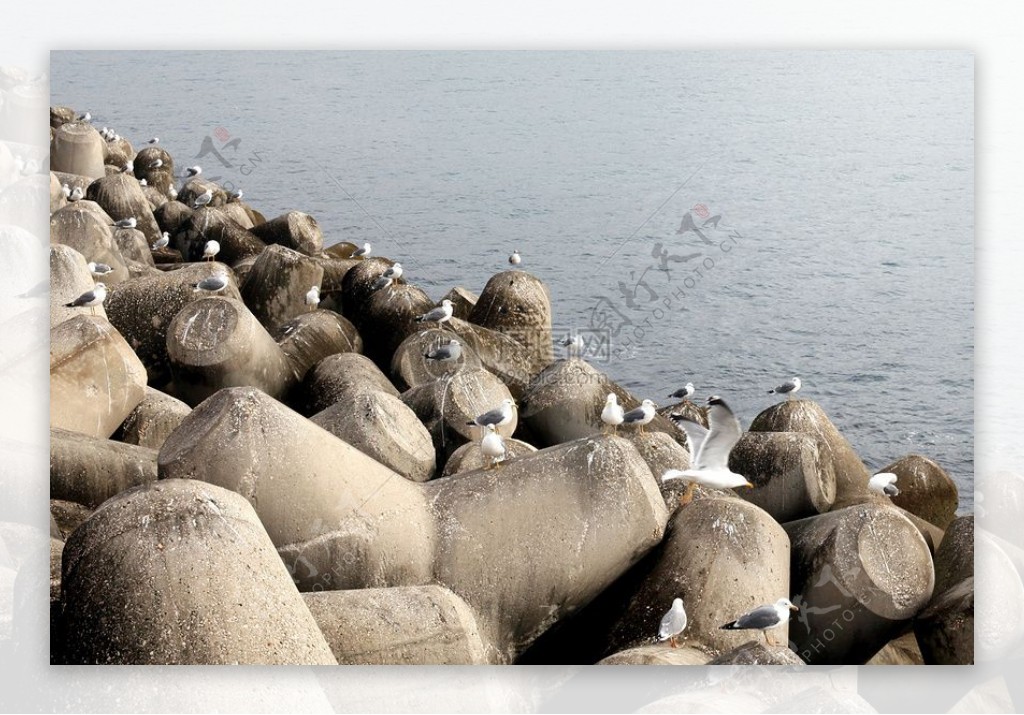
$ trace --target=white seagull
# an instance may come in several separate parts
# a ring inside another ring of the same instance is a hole
[[[695,392],[695,388],[693,382],[688,382],[685,386],[669,394],[668,397],[684,400],[688,400]]]
[[[151,145],[159,143],[159,137],[152,137],[152,138],[146,141],[145,143]]]
[[[743,615],[734,621],[721,625],[720,630],[761,630],[765,637],[766,641],[769,645],[777,645],[769,639],[767,631],[780,626],[788,622],[790,618],[790,611],[800,610],[786,598],[781,598],[776,603],[761,606]]]
[[[238,189],[233,191],[229,194],[229,198],[236,200],[240,200],[243,197],[244,193],[241,189]]]
[[[365,242],[363,245],[352,253],[352,257],[365,258],[371,254],[372,250],[371,244],[369,242]]]
[[[582,353],[584,346],[584,341],[582,336],[578,334],[573,335],[568,335],[559,342],[560,345],[566,348],[567,357],[570,357],[574,355],[578,356]]]
[[[218,271],[198,282],[195,287],[195,291],[218,292],[224,289],[229,284],[227,273],[222,271]]]
[[[185,177],[194,177],[200,175],[202,172],[202,168],[198,165],[186,168]]]
[[[624,410],[617,400],[616,393],[609,393],[606,399],[605,405],[601,414],[601,420],[606,425],[605,432],[612,431],[610,432],[615,433],[617,426],[623,423],[624,415]]]
[[[152,169],[160,168],[163,164],[163,163],[162,159],[156,159],[149,164],[149,168]]]
[[[461,344],[453,338],[449,343],[424,353],[424,357],[428,360],[443,362],[449,362],[458,360],[461,356]]]
[[[382,275],[382,277],[397,279],[403,276],[404,270],[400,262],[396,262],[386,270]]]
[[[745,486],[754,487],[745,477],[730,470],[728,464],[729,454],[742,435],[740,423],[726,403],[717,395],[708,398],[708,418],[710,429],[706,429],[698,423],[684,418],[674,420],[686,431],[691,453],[692,465],[688,470],[669,469],[662,476],[663,482],[681,478],[689,485],[681,499],[682,504],[688,503],[692,498],[693,487],[697,484],[718,489]]]
[[[901,491],[895,486],[899,475],[889,472],[881,472],[876,474],[869,479],[868,486],[869,491],[885,496],[893,497],[898,495]]]
[[[80,186],[76,186],[70,193],[68,196],[68,201],[76,201],[80,200],[84,197],[85,193],[84,189]]]
[[[320,287],[314,284],[305,296],[305,303],[309,310],[316,310],[320,301]]]
[[[165,230],[152,246],[152,250],[159,250],[165,248],[169,245],[170,239],[170,233]]]
[[[213,193],[211,189],[209,189],[195,197],[192,208],[197,208],[208,205],[212,201]]]
[[[89,307],[92,313],[95,314],[95,307],[100,305],[104,302],[106,295],[106,289],[105,284],[101,282],[97,282],[92,290],[87,291],[71,302],[65,304],[65,307]]]
[[[494,467],[504,460],[506,453],[505,443],[501,435],[497,432],[495,424],[488,424],[486,433],[482,439],[480,447],[483,455],[489,459],[489,464],[484,469],[489,469]]]
[[[522,258],[517,248],[513,253],[509,256],[508,261],[511,265],[520,265]]]
[[[687,615],[685,611],[683,602],[681,598],[675,598],[669,611],[665,613],[660,624],[658,640],[662,642],[668,639],[672,648],[678,648],[676,640],[681,633],[685,630],[687,623]]]
[[[510,423],[514,417],[515,401],[506,397],[498,407],[488,411],[467,422],[467,425],[472,426],[486,427],[491,426],[499,427],[504,426]]]
[[[65,199],[66,199],[70,196],[71,192],[69,185],[65,183],[66,184],[62,184],[61,191]]]
[[[130,218],[119,220],[112,225],[118,228],[135,228],[137,225],[137,221],[135,217],[130,217]]]
[[[215,240],[210,240],[204,245],[203,260],[209,260],[213,261],[219,252],[220,248],[219,242]]]
[[[134,164],[132,160],[127,160],[124,166],[120,170],[121,173],[128,173],[134,171]]]
[[[436,322],[440,325],[450,320],[453,314],[453,303],[449,300],[444,298],[441,305],[416,318],[416,322]]]
[[[108,264],[96,262],[89,262],[87,266],[90,272],[95,275],[105,275],[113,271],[113,268]]]
[[[773,389],[768,391],[768,394],[779,394],[786,395],[787,398],[800,390],[801,386],[801,381],[799,377],[795,377],[790,380],[788,380]]]
[[[644,427],[652,421],[656,415],[656,406],[650,399],[645,399],[640,406],[623,414],[623,424],[630,425],[639,425],[639,432],[644,433]]]

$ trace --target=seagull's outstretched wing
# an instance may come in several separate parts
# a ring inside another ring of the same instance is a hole
[[[683,416],[672,413],[670,417],[676,425],[682,428],[686,434],[690,450],[691,457],[695,460],[701,449],[707,437],[709,430],[699,423]]]
[[[728,462],[729,454],[742,435],[740,423],[726,403],[720,399],[714,399],[709,403],[708,417],[710,428],[695,459],[695,469],[714,471],[723,470],[728,471]]]

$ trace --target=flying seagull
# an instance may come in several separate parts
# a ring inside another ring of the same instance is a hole
[[[801,381],[799,377],[795,377],[790,380],[787,380],[780,385],[768,391],[768,394],[779,394],[786,395],[787,398],[799,391],[801,387]]]
[[[665,613],[660,624],[658,640],[662,642],[668,639],[672,648],[678,648],[676,640],[681,633],[685,630],[687,623],[687,615],[685,611],[683,602],[681,598],[675,598],[669,611]]]
[[[800,610],[787,598],[781,598],[775,604],[763,605],[743,615],[734,621],[721,625],[720,630],[761,630],[764,635],[768,645],[777,645],[768,637],[768,630],[776,628],[788,622],[790,618],[790,611]]]
[[[692,498],[693,488],[697,484],[713,488],[732,488],[742,486],[753,487],[746,478],[731,471],[728,465],[729,454],[742,435],[740,423],[726,403],[719,396],[712,396],[707,399],[710,430],[689,419],[672,417],[674,421],[683,428],[686,433],[691,450],[692,466],[687,470],[668,469],[662,476],[663,482],[680,478],[689,485],[679,502],[686,505]]]

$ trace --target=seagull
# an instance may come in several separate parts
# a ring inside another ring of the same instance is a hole
[[[152,138],[146,141],[145,143],[151,145],[153,145],[159,143],[159,137],[152,137]]]
[[[106,289],[105,284],[101,282],[97,282],[92,290],[87,291],[71,302],[65,304],[65,307],[88,307],[95,316],[95,307],[101,305],[105,299],[106,295]]]
[[[390,287],[394,282],[392,278],[383,275],[377,279],[371,288],[372,291],[375,292],[382,289]]]
[[[314,284],[305,296],[305,305],[311,310],[315,310],[320,302],[320,287]]]
[[[560,345],[566,348],[568,358],[574,354],[579,356],[584,347],[584,341],[581,335],[577,334],[575,335],[568,335],[559,342]]]
[[[214,260],[220,249],[220,245],[218,241],[214,240],[210,240],[204,245],[203,257],[204,261],[208,259],[212,261]]]
[[[868,490],[875,493],[891,497],[897,496],[901,491],[895,485],[899,475],[889,472],[880,472],[870,478],[868,484]]]
[[[156,159],[150,163],[148,168],[153,169],[160,168],[163,164],[163,163],[162,159]]]
[[[229,198],[236,200],[240,200],[243,197],[244,193],[241,189],[238,189],[233,191],[229,194]]]
[[[656,405],[650,399],[645,399],[640,406],[623,414],[623,424],[631,425],[634,424],[639,425],[639,432],[644,433],[644,427],[653,420],[656,414]]]
[[[614,434],[618,425],[622,424],[624,417],[624,408],[617,402],[617,397],[615,393],[609,393],[606,399],[605,405],[601,415],[601,419],[605,426],[604,431],[606,432],[610,431]]]
[[[441,305],[416,318],[416,322],[437,322],[439,325],[449,321],[453,314],[453,306],[450,300],[444,298]]]
[[[693,382],[688,382],[685,386],[669,394],[668,397],[684,400],[688,400],[695,392],[695,388]]]
[[[197,291],[218,292],[224,289],[229,283],[227,273],[219,271],[203,279],[196,284],[195,289]]]
[[[513,253],[509,256],[508,261],[511,265],[520,265],[522,258],[517,248]]]
[[[364,258],[370,255],[372,248],[370,242],[365,242],[362,247],[356,250],[352,254],[352,258]]]
[[[506,397],[502,402],[500,406],[478,416],[465,424],[472,426],[486,427],[490,426],[501,427],[510,423],[514,417],[515,411],[515,401]]]
[[[147,186],[148,184],[147,180],[144,178],[143,178],[139,180],[140,187],[141,186]]]
[[[382,277],[397,279],[403,275],[404,271],[401,263],[396,262],[386,270],[382,275]]]
[[[167,247],[170,241],[170,236],[169,232],[165,231],[161,235],[161,236],[152,246],[152,250],[160,250]]]
[[[213,193],[211,189],[207,189],[205,192],[195,197],[193,204],[193,208],[197,208],[208,205],[212,201]]]
[[[185,175],[187,177],[194,177],[200,175],[202,172],[202,168],[198,165],[191,167],[187,167]]]
[[[799,377],[795,377],[790,380],[788,380],[773,389],[768,391],[768,394],[783,394],[787,396],[787,398],[799,391],[801,387],[801,381]]]
[[[685,611],[683,602],[681,598],[675,598],[669,611],[665,613],[661,621],[658,639],[661,642],[669,640],[671,648],[678,648],[676,640],[679,635],[685,630],[687,623],[687,615]]]
[[[497,432],[495,424],[488,424],[486,433],[481,442],[480,448],[483,455],[489,458],[489,465],[485,469],[495,468],[505,458],[506,452],[505,444],[501,435]]]
[[[742,435],[740,423],[726,403],[719,396],[710,396],[708,400],[708,418],[710,429],[706,429],[700,424],[685,418],[675,420],[685,431],[691,448],[692,468],[687,470],[668,469],[662,476],[662,482],[681,479],[688,483],[687,489],[679,502],[685,504],[692,500],[693,487],[697,484],[713,488],[732,488],[741,486],[754,487],[746,478],[731,471],[728,466],[729,454]]]
[[[167,193],[168,197],[173,200],[177,199],[178,194],[177,190],[172,186],[170,186]]]
[[[84,197],[85,193],[84,189],[80,186],[76,186],[70,193],[68,196],[68,201],[76,201],[80,200]]]
[[[105,263],[89,262],[87,266],[90,272],[95,275],[105,275],[113,271],[112,267]]]
[[[127,160],[123,167],[120,169],[120,173],[128,173],[134,171],[134,164],[132,160]]]
[[[743,615],[736,620],[720,626],[721,630],[761,630],[764,635],[768,645],[777,645],[769,639],[767,631],[780,626],[788,622],[790,618],[790,611],[800,610],[787,598],[781,598],[775,604],[763,605]]]
[[[453,338],[449,343],[424,353],[424,357],[429,360],[441,362],[449,362],[458,360],[461,356],[461,344]]]
[[[70,196],[71,192],[70,186],[66,183],[62,185],[61,190],[63,196],[66,200]]]
[[[77,121],[82,121],[87,122],[91,121],[92,117],[90,112],[87,111],[77,117]]]
[[[137,225],[137,221],[135,217],[129,217],[131,218],[122,219],[117,221],[112,225],[118,228],[135,228]]]

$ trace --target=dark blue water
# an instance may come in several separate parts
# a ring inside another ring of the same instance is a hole
[[[463,53],[75,53],[52,53],[52,101],[91,110],[95,120],[138,142],[156,134],[180,166],[201,162],[206,174],[244,189],[247,200],[269,217],[294,208],[314,214],[330,242],[370,240],[376,252],[401,260],[409,277],[437,299],[454,284],[479,291],[515,247],[551,290],[556,331],[585,330],[602,368],[638,395],[659,399],[686,380],[726,398],[746,424],[772,401],[765,392],[786,376],[802,376],[805,396],[819,401],[873,469],[912,451],[929,456],[946,468],[962,488],[961,506],[971,507],[973,482],[973,61],[968,53],[921,52]],[[688,211],[698,231],[676,232]]]

